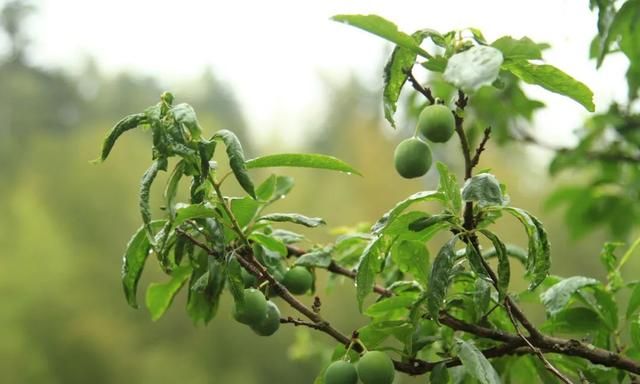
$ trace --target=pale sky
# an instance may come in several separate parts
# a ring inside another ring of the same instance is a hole
[[[596,93],[596,108],[603,109],[612,97],[624,98],[624,61],[610,60],[599,73],[587,57],[589,43],[595,32],[595,16],[588,10],[588,1],[565,0],[513,1],[345,0],[303,1],[299,0],[246,0],[220,1],[117,0],[103,1],[71,0],[35,0],[40,12],[31,19],[32,38],[36,42],[31,52],[37,63],[78,70],[86,55],[94,56],[103,70],[109,73],[127,70],[164,79],[162,84],[169,87],[185,79],[198,77],[207,66],[234,90],[251,126],[262,136],[279,129],[292,139],[303,137],[305,127],[322,113],[323,95],[319,74],[339,79],[354,70],[374,88],[382,88],[382,54],[391,47],[380,38],[329,20],[330,16],[342,13],[378,14],[395,22],[403,31],[410,32],[426,27],[442,31],[473,26],[481,29],[489,41],[504,35],[528,36],[535,41],[552,43],[553,48],[545,52],[546,60],[587,84]],[[540,130],[555,140],[565,140],[569,131],[580,124],[586,113],[579,104],[534,88],[527,88],[532,95],[547,102],[549,108],[536,117]]]

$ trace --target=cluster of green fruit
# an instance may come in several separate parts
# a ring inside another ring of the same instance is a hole
[[[431,150],[428,144],[417,137],[418,133],[432,142],[441,143],[447,142],[451,137],[455,130],[455,120],[452,111],[444,105],[440,104],[434,104],[426,107],[420,113],[416,129],[416,135],[411,138],[403,140],[396,148],[394,154],[394,163],[397,171],[403,178],[414,178],[422,176],[427,173],[432,164],[432,155]]]
[[[356,384],[359,377],[363,384],[390,384],[394,381],[395,372],[393,362],[384,352],[378,351],[369,351],[364,354],[357,363],[357,370],[355,365],[342,359],[334,362],[329,365],[325,373],[325,384]]]
[[[266,298],[263,292],[253,287],[257,284],[257,278],[242,269],[242,275],[245,287],[242,301],[237,301],[233,309],[233,317],[239,322],[248,325],[257,334],[261,336],[269,336],[275,333],[279,329],[280,323],[280,312],[276,304]],[[295,266],[287,271],[283,276],[282,283],[291,294],[301,295],[306,293],[311,289],[313,282],[313,276],[307,268],[299,266]]]

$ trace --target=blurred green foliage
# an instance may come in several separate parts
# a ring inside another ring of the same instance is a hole
[[[34,68],[26,54],[27,40],[20,25],[30,11],[22,2],[13,1],[2,11],[0,22],[11,42],[11,51],[0,63],[0,245],[0,289],[3,305],[0,314],[0,372],[5,383],[174,383],[301,383],[328,358],[305,347],[311,343],[333,344],[323,336],[290,327],[267,339],[256,339],[252,333],[231,320],[229,299],[224,300],[218,316],[206,328],[193,326],[180,309],[181,302],[158,322],[151,322],[148,313],[128,307],[121,293],[120,268],[122,251],[130,234],[139,226],[136,195],[138,180],[147,162],[148,135],[141,131],[122,143],[119,151],[98,171],[88,162],[95,157],[104,134],[117,119],[153,103],[162,90],[154,79],[123,73],[110,78],[101,73],[97,64],[89,61],[82,73],[72,75],[53,69]],[[397,137],[388,138],[382,131],[390,131],[372,111],[380,110],[379,96],[353,78],[346,84],[328,87],[329,113],[308,145],[315,150],[342,157],[365,175],[347,177],[319,171],[296,171],[297,188],[279,207],[325,218],[333,229],[363,221],[373,222],[397,201],[420,189],[435,187],[437,182],[431,173],[424,179],[408,182],[399,179],[392,167],[393,144],[408,135],[402,129]],[[527,159],[517,147],[498,152],[492,143],[480,167],[491,164],[501,180],[510,185],[509,195],[523,207],[538,212],[552,185],[534,159]],[[223,127],[231,129],[247,144],[249,131],[233,93],[210,72],[205,72],[196,87],[187,87],[181,97],[198,109],[200,122],[209,133]],[[555,274],[601,277],[598,256],[605,233],[600,231],[588,239],[569,242],[567,227],[558,214],[541,215],[552,238]],[[323,311],[339,328],[356,329],[359,317],[352,283],[322,282],[329,290],[342,289],[348,291],[322,304]],[[493,115],[477,115],[481,126],[501,115],[497,137],[504,140],[511,106],[484,95]],[[539,104],[523,101],[516,113],[527,120]],[[508,238],[523,240],[508,222],[501,228]],[[334,234],[316,231],[312,237],[319,242],[330,242]],[[436,147],[436,157],[446,159],[451,143]],[[160,272],[148,269],[140,286],[144,286]],[[249,155],[274,149],[254,146],[248,149]],[[518,89],[509,87],[513,100],[522,100]],[[637,211],[639,204],[629,195],[629,205]],[[619,185],[621,178],[610,178],[610,183]],[[295,364],[283,363],[289,358],[299,359]],[[524,288],[524,282],[514,281],[514,286]],[[531,169],[526,175],[516,170]],[[630,209],[623,205],[618,213]]]

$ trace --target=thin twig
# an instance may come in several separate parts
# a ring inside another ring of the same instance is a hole
[[[415,77],[410,69],[407,69],[403,72],[406,74],[409,81],[415,90],[421,94],[428,100],[430,104],[435,104],[435,99],[432,94],[430,88],[423,87]]]
[[[547,370],[549,371],[557,377],[563,382],[567,384],[573,384],[572,381],[565,376],[554,366],[547,360],[541,350],[532,344],[524,334],[520,331],[518,323],[515,319],[512,312],[509,304],[506,305],[506,310],[510,319],[513,324],[518,335],[535,353],[538,357],[543,363]]]
[[[484,131],[483,133],[483,137],[480,143],[476,149],[475,154],[471,160],[471,166],[472,168],[478,165],[480,157],[482,153],[486,148],[485,148],[491,134],[491,127],[487,127]]]

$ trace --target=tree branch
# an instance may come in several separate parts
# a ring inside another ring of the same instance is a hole
[[[410,69],[408,69],[403,72],[407,75],[409,81],[415,90],[419,92],[421,94],[428,100],[430,104],[435,104],[435,99],[432,94],[430,88],[427,88],[423,87],[415,77]]]
[[[543,354],[533,345],[527,337],[520,332],[517,320],[526,328],[533,340],[541,337],[541,333],[532,325],[526,316],[518,307],[507,294],[505,298],[505,305],[506,309],[518,335],[538,356],[543,362],[546,368],[555,375],[562,381],[568,384],[572,382],[567,378],[545,358]],[[473,158],[471,158],[471,152],[467,137],[463,127],[463,118],[454,113],[455,119],[455,130],[459,137],[465,162],[465,181],[472,177],[473,168],[479,163],[480,156],[490,136],[490,127],[485,129],[483,138],[476,150]],[[463,237],[463,240],[474,248],[478,254],[481,254],[478,237],[475,233],[476,223],[473,213],[473,201],[468,201],[465,205],[463,216],[463,226],[470,234]],[[484,268],[490,277],[494,286],[498,291],[498,277],[487,262],[481,257],[480,259]],[[468,98],[463,91],[459,90],[456,105],[460,110],[464,110],[468,102]]]

